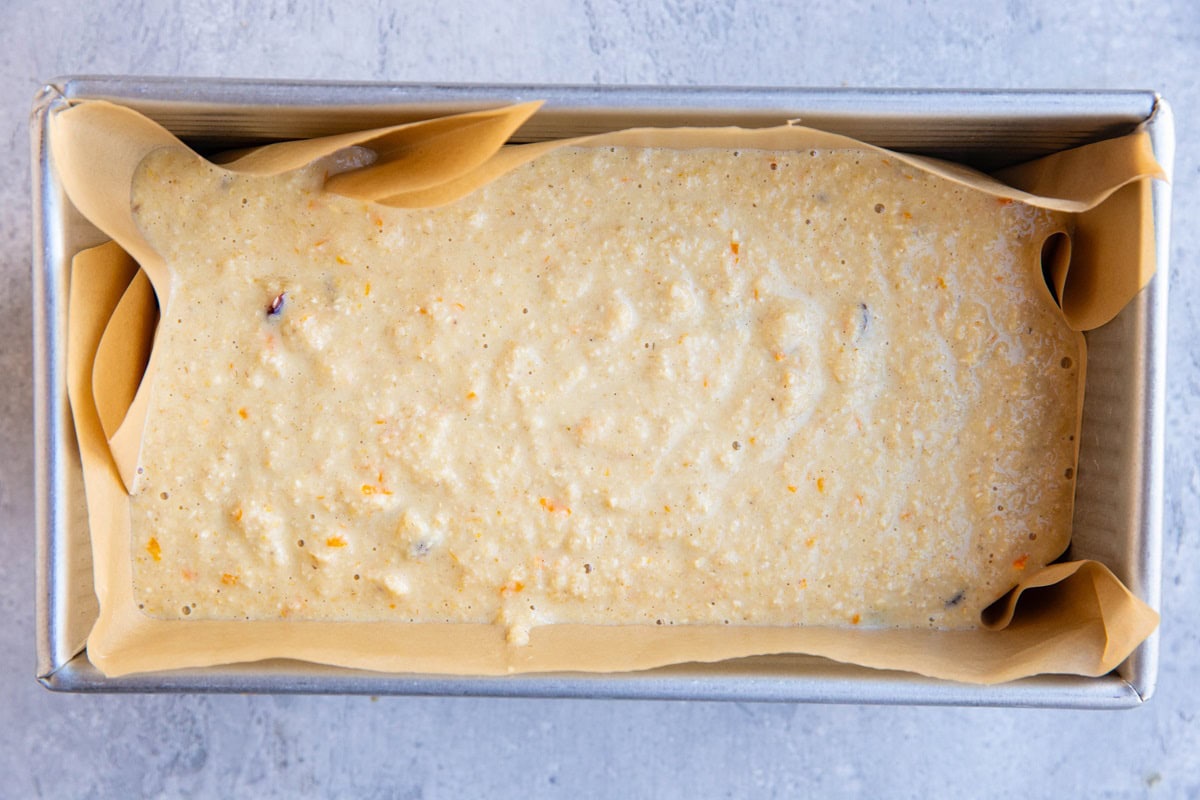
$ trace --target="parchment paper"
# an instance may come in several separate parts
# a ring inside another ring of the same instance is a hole
[[[954,680],[991,684],[1037,673],[1105,674],[1121,662],[1157,626],[1158,616],[1097,561],[1054,564],[1035,572],[990,609],[978,630],[950,631],[808,627],[549,625],[533,629],[528,646],[509,646],[502,626],[472,624],[173,620],[157,620],[138,612],[133,593],[129,497],[156,367],[153,340],[158,304],[167,305],[171,286],[170,268],[139,235],[129,197],[134,173],[147,154],[164,146],[192,152],[168,132],[130,109],[89,100],[60,112],[51,121],[52,159],[69,196],[82,213],[115,241],[78,254],[73,262],[68,333],[68,386],[84,467],[100,615],[88,641],[89,658],[107,675],[283,657],[392,672],[471,674],[569,670],[616,671],[773,653],[807,653],[871,667],[906,670]],[[368,167],[330,177],[327,191],[398,207],[426,207],[449,203],[523,163],[566,144],[600,146],[718,147],[756,149],[865,148],[992,195],[1070,213],[1074,223],[1072,240],[1059,233],[1046,269],[1066,320],[1078,332],[1107,323],[1152,276],[1154,261],[1149,181],[1161,175],[1144,132],[1054,155],[990,177],[947,162],[885,151],[845,137],[792,125],[763,129],[635,129],[585,138],[505,147],[506,140],[540,105],[531,103],[356,133],[273,145],[222,157],[224,169],[265,175],[292,169],[352,144],[371,148],[379,157]]]

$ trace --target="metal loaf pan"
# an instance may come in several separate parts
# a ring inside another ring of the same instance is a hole
[[[1048,92],[351,84],[105,77],[55,80],[37,95],[32,118],[34,234],[33,273],[38,574],[38,680],[51,690],[81,692],[264,692],[649,698],[1113,708],[1137,706],[1152,694],[1157,673],[1158,635],[1153,636],[1113,673],[1096,679],[1046,675],[986,688],[850,666],[808,656],[756,657],[709,665],[687,664],[628,674],[562,674],[480,678],[369,673],[282,660],[107,679],[89,663],[84,645],[96,612],[82,479],[65,389],[65,320],[70,259],[75,252],[104,238],[69,205],[49,160],[47,118],[77,99],[107,98],[145,113],[203,152],[282,139],[328,134],[517,101],[545,99],[548,104],[515,137],[519,141],[571,136],[639,125],[772,125],[791,119],[890,148],[935,155],[989,170],[1147,126],[1159,161],[1170,174],[1175,151],[1171,108],[1153,92]],[[1156,277],[1113,322],[1088,335],[1089,363],[1071,556],[1101,559],[1147,604],[1159,608],[1166,327],[1170,187],[1158,181],[1153,190],[1158,259]]]

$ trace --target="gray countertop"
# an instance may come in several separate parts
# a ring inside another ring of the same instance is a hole
[[[1200,92],[1200,8],[1188,1],[1136,2],[879,3],[856,0],[804,4],[659,0],[640,2],[418,2],[395,9],[387,2],[42,2],[0,1],[5,23],[0,39],[4,184],[0,184],[0,451],[0,709],[0,797],[251,796],[455,797],[466,796],[795,796],[1200,796],[1200,674],[1200,583],[1194,521],[1200,518],[1200,457],[1196,456],[1200,363],[1190,350],[1200,332],[1192,257],[1200,243],[1196,226]],[[34,681],[34,547],[28,110],[36,88],[53,76],[84,73],[451,82],[520,82],[988,88],[1143,88],[1159,90],[1175,107],[1177,132],[1169,339],[1162,651],[1158,694],[1142,709],[1118,712],[655,702],[271,696],[91,696],[50,694]]]

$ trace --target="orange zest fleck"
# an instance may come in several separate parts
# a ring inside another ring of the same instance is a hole
[[[147,551],[155,562],[161,561],[161,547],[156,537],[151,537],[148,542],[146,548]]]
[[[189,581],[193,580],[196,576],[196,573],[191,570],[187,568],[182,568],[180,571],[181,576],[184,580]]]
[[[232,519],[236,522],[241,520],[243,516],[243,510],[241,507],[237,507],[231,514]]]
[[[663,508],[665,513],[671,513],[671,509],[670,505],[664,505]]]
[[[341,536],[333,536],[326,539],[326,546],[336,548],[345,547],[347,543]]]
[[[1021,556],[1013,561],[1013,568],[1020,570],[1025,570],[1029,558],[1028,554],[1027,554]]]
[[[375,420],[375,424],[378,425],[382,425],[386,424],[386,420],[382,418],[379,418]]]
[[[1013,203],[1013,199],[1009,198],[1001,197],[996,198],[998,205],[1008,205]]]
[[[806,547],[811,548],[815,546],[816,541],[816,537],[808,537],[805,542]]]
[[[943,289],[947,288],[947,284],[942,276],[938,276],[937,281],[939,288]]]
[[[342,255],[338,255],[334,258],[340,265],[345,265],[349,263]]]
[[[802,578],[799,582],[799,588],[802,589],[806,589],[807,587],[807,580]]]
[[[369,281],[365,283],[364,292],[364,296],[369,296],[371,292],[371,284]]]
[[[854,625],[858,625],[861,620],[860,614],[856,613],[851,617],[851,623]]]
[[[503,585],[500,589],[500,594],[505,595],[514,594],[523,591],[525,585],[520,581],[512,580]]]
[[[569,507],[556,505],[553,501],[545,497],[541,497],[538,502],[540,506],[544,508],[548,512],[565,511],[569,516],[572,512]]]
[[[465,311],[466,309],[465,305],[460,302],[456,302],[455,301],[454,306],[461,311]]]
[[[825,481],[824,477],[818,477],[815,482],[817,490],[822,493],[825,491]]]
[[[314,242],[312,246],[316,248],[322,247],[324,245],[329,241],[328,238],[323,238]]]
[[[740,246],[738,242],[731,242],[730,247],[731,251],[734,256],[738,256],[739,252]]]
[[[864,506],[864,497],[862,493],[858,493],[854,496],[856,501],[859,506]]]
[[[911,220],[912,216],[910,212],[905,211],[901,213],[903,214],[902,215],[905,220]],[[909,179],[911,180],[911,176]]]
[[[790,484],[785,488],[791,493],[796,493],[798,488],[796,485],[792,485]]]
[[[238,413],[239,417],[243,419],[248,419],[248,413],[247,409],[243,407],[244,408],[239,408]]]
[[[469,400],[473,400],[477,398],[477,396],[476,392],[472,391],[471,391],[467,393],[466,398]]]
[[[780,362],[784,360],[787,356],[782,352],[775,352],[774,357],[775,361]]]
[[[381,217],[376,217],[374,220],[374,224],[379,228],[383,228],[384,222]]]
[[[373,495],[376,490],[375,486],[368,484],[363,484],[361,488],[362,494],[367,495]]]
[[[223,573],[221,577],[221,583],[228,586],[233,586],[238,584],[239,580],[238,576],[230,573]]]

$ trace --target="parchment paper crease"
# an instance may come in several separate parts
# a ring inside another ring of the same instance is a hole
[[[509,646],[502,626],[355,622],[157,620],[139,613],[133,595],[129,494],[137,464],[155,366],[153,337],[158,305],[169,302],[171,270],[138,233],[129,199],[134,172],[147,154],[162,147],[189,149],[168,132],[131,109],[89,100],[59,112],[50,122],[53,163],[74,205],[114,241],[78,254],[73,262],[68,331],[68,387],[84,468],[100,615],[87,644],[90,659],[107,675],[284,657],[391,672],[482,674],[542,671],[625,671],[676,663],[785,652],[813,654],[870,667],[906,670],[953,680],[991,684],[1037,673],[1106,674],[1156,628],[1159,616],[1127,590],[1104,565],[1089,561],[1054,564],[1035,572],[992,608],[978,631],[947,631],[805,627],[549,625],[534,629],[528,646]],[[349,145],[367,146],[378,155],[371,166],[330,177],[326,190],[395,207],[426,207],[450,203],[519,165],[562,145],[756,148],[760,149],[877,148],[845,137],[790,125],[764,129],[635,129],[585,138],[512,146],[504,144],[540,104],[529,103],[374,130],[268,146],[222,157],[225,170],[269,175],[296,168]],[[1072,329],[1085,331],[1108,322],[1150,280],[1154,262],[1149,180],[1162,176],[1145,133],[1139,132],[1051,156],[989,177],[954,164],[886,151],[891,158],[993,195],[1072,214],[1071,240],[1059,236],[1047,260],[1048,278]]]

